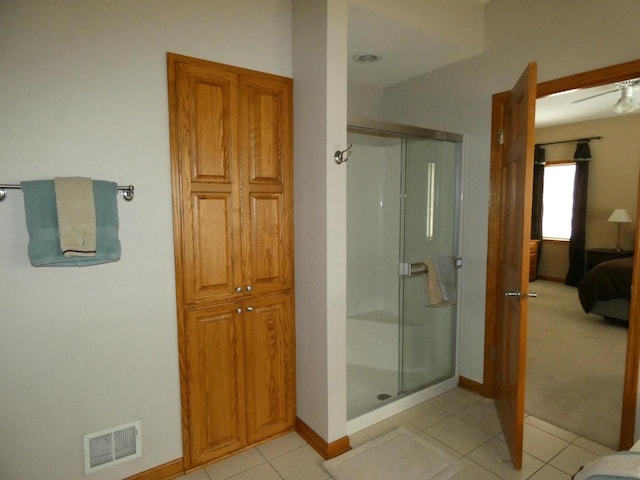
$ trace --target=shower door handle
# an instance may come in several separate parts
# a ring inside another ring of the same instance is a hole
[[[407,276],[411,277],[412,276],[421,274],[428,273],[428,270],[424,262],[415,262],[413,263],[400,263],[399,268],[400,276]]]

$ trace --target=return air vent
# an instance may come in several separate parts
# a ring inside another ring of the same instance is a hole
[[[90,434],[84,435],[84,448],[85,474],[135,458],[141,457],[141,421],[136,421],[129,424],[123,425],[98,432]]]

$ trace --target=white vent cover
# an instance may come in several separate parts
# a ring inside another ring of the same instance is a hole
[[[93,472],[97,470],[133,459],[141,456],[141,421],[136,421],[131,423],[115,427],[95,433],[84,435],[84,448],[85,474]]]

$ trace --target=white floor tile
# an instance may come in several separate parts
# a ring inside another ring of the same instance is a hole
[[[251,468],[266,462],[266,460],[255,447],[252,449],[245,451],[213,464],[206,466],[205,469],[211,480],[224,480],[232,476],[245,471]]]
[[[482,401],[485,398],[460,388],[456,388],[429,400],[427,402],[451,414],[454,414],[478,402]]]
[[[453,449],[465,455],[489,440],[492,437],[487,433],[455,417],[450,417],[426,429],[424,432],[433,437]]]
[[[561,452],[548,463],[557,468],[570,475],[574,475],[578,471],[580,467],[599,456],[596,454],[574,445],[570,445]]]
[[[524,428],[524,451],[545,462],[548,462],[570,444],[568,442],[556,436],[546,432],[532,425],[525,423]]]
[[[457,413],[455,416],[460,419],[494,436],[501,432],[501,424],[496,409],[492,405],[488,405],[483,402],[479,402],[472,405]]]
[[[399,414],[400,418],[413,425],[420,430],[422,430],[442,420],[450,415],[450,414],[439,408],[428,403],[422,403]]]
[[[529,415],[525,419],[525,423],[527,423],[569,442],[572,442],[578,438],[576,434],[555,426],[545,421]]]
[[[204,469],[200,469],[176,478],[175,480],[211,480]]]
[[[395,429],[399,426],[403,426],[413,433],[417,433],[420,431],[417,427],[406,421],[399,415],[395,415],[395,416],[375,424],[361,431],[372,438],[376,438]]]
[[[577,446],[578,446],[598,455],[599,456],[603,456],[615,453],[615,450],[592,441],[581,437],[579,437],[572,443]]]
[[[450,479],[452,480],[497,480],[501,478],[488,470],[467,458],[460,460],[464,463],[464,468],[459,472]]]
[[[546,465],[543,467],[532,476],[531,475],[530,480],[571,480],[571,476],[564,472],[553,467],[549,465]]]
[[[469,454],[468,457],[470,459],[504,479],[511,480],[521,480],[528,478],[541,468],[545,463],[524,452],[523,456],[523,466],[521,470],[515,470],[510,460],[510,455],[506,444],[498,439],[494,438]]]
[[[228,480],[281,480],[282,478],[269,462],[261,465],[254,467],[244,472],[234,476]]]
[[[513,469],[493,402],[465,390],[455,389],[350,436],[351,447],[355,448],[402,425],[465,464],[463,470],[454,475],[453,480],[568,480],[584,464],[600,456],[614,452],[610,449],[531,416],[525,417],[523,470],[519,471]],[[297,433],[293,432],[281,437],[181,477],[177,480],[332,480],[330,474],[321,466],[324,461]]]
[[[296,432],[292,432],[263,444],[257,447],[261,454],[268,460],[270,460],[296,449],[306,444],[306,442]]]
[[[271,463],[284,480],[323,480],[328,479],[330,475],[322,466],[324,459],[309,446],[304,446],[285,454],[272,460]]]

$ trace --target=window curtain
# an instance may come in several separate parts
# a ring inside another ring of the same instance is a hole
[[[539,266],[543,246],[542,239],[543,202],[544,178],[544,172],[546,161],[546,152],[544,147],[536,145],[534,152],[534,168],[533,189],[532,210],[531,239],[536,240],[540,240],[538,243],[537,262]]]
[[[577,286],[584,274],[584,255],[586,231],[585,226],[587,202],[589,163],[591,159],[591,154],[588,140],[579,140],[573,157],[576,162],[574,185],[572,223],[572,228],[569,249],[569,268],[565,280],[565,284],[572,286]]]

